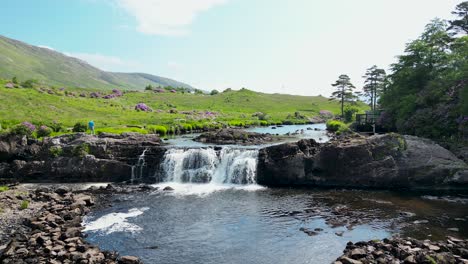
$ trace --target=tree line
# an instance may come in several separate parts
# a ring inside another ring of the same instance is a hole
[[[336,88],[330,100],[339,100],[341,104],[341,113],[344,118],[346,114],[346,107],[365,97],[372,111],[382,110],[381,116],[375,122],[388,130],[441,140],[461,139],[466,141],[468,133],[468,0],[456,6],[452,13],[456,19],[448,21],[434,18],[426,27],[424,31],[417,39],[407,43],[404,54],[397,57],[397,62],[390,66],[390,74],[386,74],[385,70],[374,65],[368,69],[363,76],[365,81],[361,91],[357,92],[348,75],[342,74],[332,86]]]

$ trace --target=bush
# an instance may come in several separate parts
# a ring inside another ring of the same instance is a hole
[[[88,127],[87,126],[85,123],[81,122],[77,122],[74,126],[73,128],[73,132],[86,132]]]
[[[267,121],[263,120],[260,121],[260,126],[268,126],[269,124]]]
[[[56,158],[54,157],[58,157],[62,155],[63,153],[63,149],[59,146],[53,146],[49,148],[49,152],[50,156]]]
[[[346,125],[342,122],[337,120],[329,120],[326,124],[326,129],[331,132],[335,132],[339,130],[340,128],[341,127]]]
[[[32,124],[28,122],[24,122],[20,124],[15,126],[11,129],[10,134],[22,136],[31,136],[32,134],[36,129],[35,125]]]
[[[355,107],[351,106],[347,106],[344,110],[344,119],[346,123],[349,123],[353,121],[355,113],[359,112],[359,109]]]
[[[192,125],[188,124],[182,124],[181,129],[183,131],[188,132],[192,131],[193,128]]]
[[[219,93],[219,91],[217,90],[212,90],[210,93],[210,95],[215,95]]]
[[[51,136],[49,135],[53,132],[52,129],[44,125],[41,125],[37,131],[37,137],[42,138],[40,137],[44,137]]]
[[[148,126],[147,129],[150,133],[155,134],[157,134],[161,136],[165,136],[166,135],[168,131],[166,127],[164,126],[154,125],[152,126]]]
[[[34,84],[38,82],[35,80],[29,79],[21,83],[21,86],[24,88],[33,88]]]
[[[63,124],[59,122],[55,121],[50,124],[49,123],[49,127],[54,131],[52,132],[60,132],[64,130]]]
[[[9,187],[7,186],[0,186],[0,192],[8,191],[9,189]]]
[[[25,200],[23,200],[20,205],[20,209],[23,210],[27,209],[29,206],[29,201]]]
[[[87,155],[89,154],[90,150],[90,146],[88,144],[84,143],[76,146],[75,146],[72,152],[72,155],[78,157],[82,158]]]

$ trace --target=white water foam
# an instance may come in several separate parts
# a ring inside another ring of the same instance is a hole
[[[150,208],[145,207],[143,208],[134,208],[130,209],[127,213],[111,213],[103,216],[93,221],[89,221],[88,217],[84,217],[83,226],[85,227],[84,232],[89,231],[98,231],[102,232],[106,234],[110,234],[116,232],[137,232],[142,231],[141,227],[137,225],[129,223],[127,219],[130,218],[134,218],[145,213],[143,212]]]
[[[220,185],[225,184],[255,184],[258,150],[236,149],[226,147],[217,152],[213,148],[175,149],[171,149],[166,152],[164,160],[162,164],[163,176],[165,181],[181,183],[212,183]]]

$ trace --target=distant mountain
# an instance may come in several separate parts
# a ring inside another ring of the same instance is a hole
[[[56,51],[27,44],[23,42],[8,38],[0,35],[0,78],[10,79],[15,75],[19,80],[36,79],[50,85],[63,86],[69,86],[85,88],[95,88],[110,89],[114,88],[129,89],[143,89],[149,84],[156,86],[166,86],[181,87],[193,89],[190,85],[166,78],[144,73],[129,73],[107,72],[92,66],[86,62],[76,58],[67,56],[61,53]]]

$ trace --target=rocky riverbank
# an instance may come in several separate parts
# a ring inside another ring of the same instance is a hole
[[[0,261],[5,264],[12,263],[16,264],[27,263],[89,263],[105,263],[134,264],[141,263],[137,257],[129,256],[119,257],[116,252],[102,251],[98,247],[91,245],[84,240],[81,223],[83,216],[89,212],[91,207],[95,206],[95,194],[88,192],[72,192],[69,188],[61,187],[54,190],[47,188],[39,188],[34,191],[29,191],[23,188],[14,188],[1,194],[0,199],[4,212],[0,216],[2,223],[9,223],[0,227]],[[109,194],[124,190],[117,188],[112,187],[104,189],[97,189],[96,193]],[[144,191],[151,187],[138,187],[138,191]],[[28,201],[28,205],[24,205],[24,202],[18,203],[21,201]]]
[[[387,134],[369,137],[365,137],[357,135],[336,139],[324,144],[319,144],[312,139],[272,146],[259,150],[257,181],[260,185],[272,186],[307,186],[363,188],[400,189],[468,191],[468,165],[446,149],[427,139],[395,134]]]
[[[145,135],[134,133],[125,133],[121,135],[108,134],[104,133],[98,136],[93,136],[82,133],[75,133],[52,138],[46,138],[41,141],[23,136],[15,136],[7,135],[0,137],[0,174],[3,179],[7,178],[22,182],[117,182],[130,181],[133,174],[137,181],[148,181],[155,182],[154,173],[158,168],[166,149],[158,136],[154,135]],[[134,172],[138,164],[139,156],[145,153],[146,166],[138,169],[138,174]]]
[[[446,241],[433,242],[428,240],[422,241],[410,238],[397,238],[355,243],[349,242],[347,245],[343,255],[338,258],[333,264],[356,264],[383,263],[426,264],[464,264],[468,263],[468,240],[460,239],[448,236]]]

